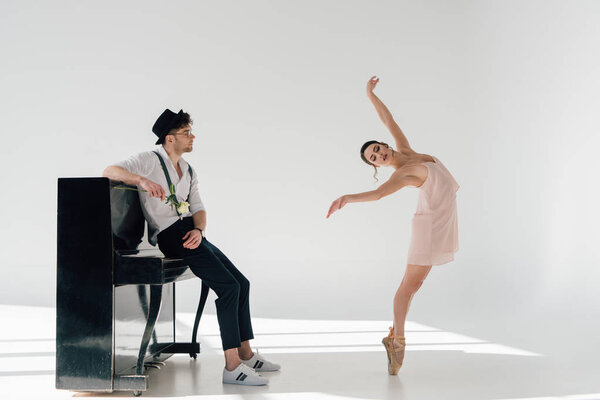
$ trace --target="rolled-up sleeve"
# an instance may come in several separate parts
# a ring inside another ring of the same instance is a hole
[[[118,162],[112,165],[120,167],[134,174],[146,177],[152,172],[153,168],[152,156],[155,157],[156,155],[153,156],[151,152],[144,152],[132,156],[125,160]]]
[[[190,206],[189,211],[193,214],[199,211],[206,211],[205,207],[200,197],[198,186],[197,174],[192,168],[193,175],[190,187],[189,200]]]

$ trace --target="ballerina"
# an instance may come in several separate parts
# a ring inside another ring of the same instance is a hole
[[[383,142],[372,140],[363,144],[360,151],[361,159],[375,169],[375,178],[379,167],[390,167],[395,170],[389,179],[375,190],[342,196],[332,202],[326,218],[350,203],[376,201],[405,187],[414,187],[420,190],[417,209],[412,222],[412,234],[405,273],[401,283],[394,297],[393,306],[394,320],[389,335],[382,340],[388,356],[388,371],[390,375],[396,375],[402,366],[406,344],[405,337],[405,322],[412,298],[424,282],[433,265],[442,265],[454,260],[454,252],[458,251],[458,232],[456,194],[459,186],[454,178],[439,159],[430,155],[418,153],[411,148],[406,137],[385,105],[373,92],[380,80],[374,75],[367,83],[367,96],[374,106],[379,117],[391,134],[395,142],[396,150]]]

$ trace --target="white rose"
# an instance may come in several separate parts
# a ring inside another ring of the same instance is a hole
[[[189,203],[185,201],[181,201],[183,202],[180,202],[177,208],[178,212],[181,214],[183,214],[189,211]]]

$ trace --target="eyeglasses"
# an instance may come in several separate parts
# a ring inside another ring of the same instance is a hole
[[[188,137],[188,138],[192,136],[192,131],[190,130],[188,130],[183,133],[176,133],[172,135],[177,136],[184,136]]]

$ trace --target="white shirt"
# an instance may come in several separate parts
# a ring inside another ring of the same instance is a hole
[[[199,211],[205,210],[198,191],[197,173],[192,168],[193,178],[189,175],[188,164],[183,158],[179,159],[178,164],[183,174],[180,178],[164,147],[160,145],[156,149],[164,160],[171,181],[175,187],[177,202],[188,200],[190,205],[189,212],[183,213],[182,217],[190,216]],[[155,246],[158,233],[175,223],[179,218],[175,207],[171,207],[159,198],[149,196],[147,192],[138,192],[143,212],[149,228],[148,237],[150,243]],[[146,178],[162,186],[168,197],[170,193],[169,186],[160,162],[153,150],[140,153],[113,165],[123,168],[132,173]]]

